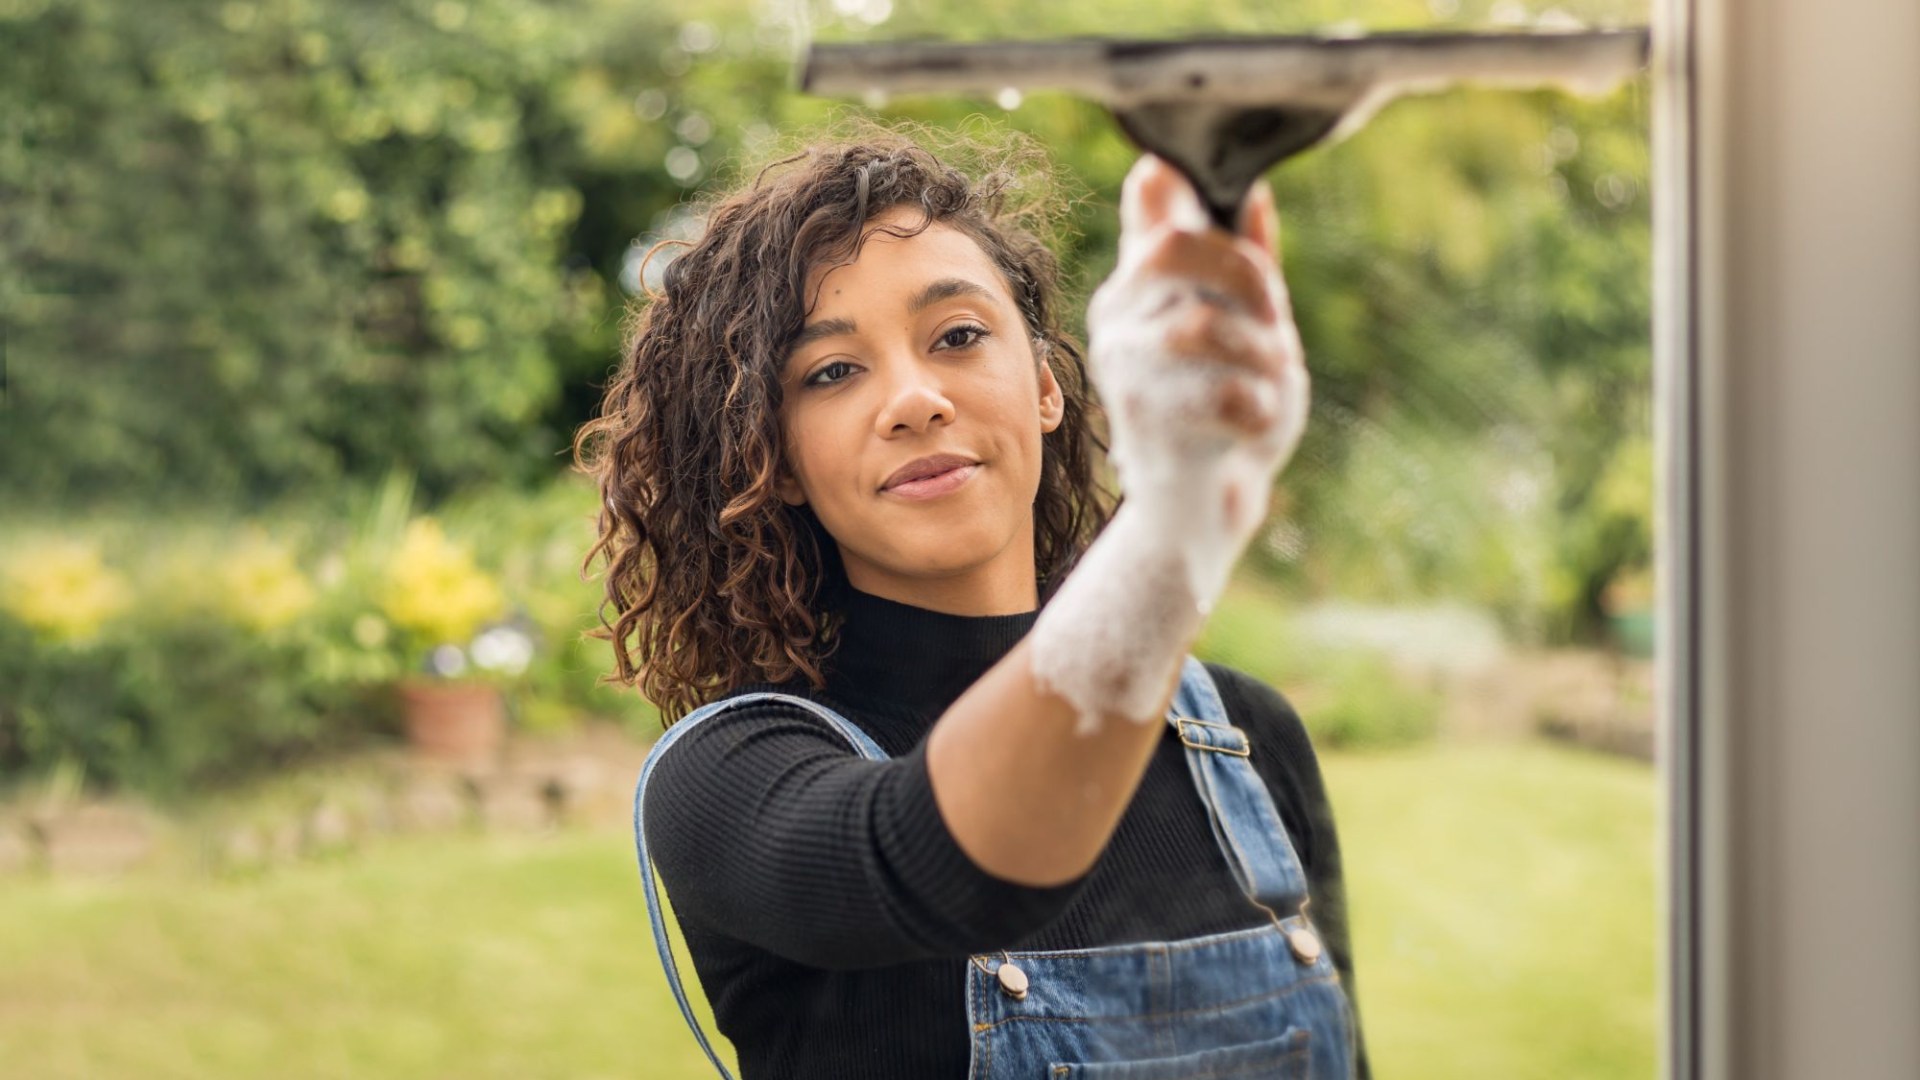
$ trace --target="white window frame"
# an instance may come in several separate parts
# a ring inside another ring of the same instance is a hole
[[[1902,0],[1656,0],[1653,29],[1657,535],[1663,851],[1661,1075],[1669,1080],[1913,1080],[1920,1075],[1920,2]]]

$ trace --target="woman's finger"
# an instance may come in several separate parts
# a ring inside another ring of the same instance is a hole
[[[1190,232],[1203,232],[1207,227],[1207,217],[1198,195],[1182,173],[1163,159],[1149,153],[1141,155],[1122,182],[1120,256],[1124,261],[1154,235],[1167,226]]]
[[[1262,251],[1272,253],[1278,245],[1278,215],[1270,183],[1263,177],[1256,181],[1240,207],[1237,234],[1259,245]]]

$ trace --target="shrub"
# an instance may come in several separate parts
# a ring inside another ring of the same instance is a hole
[[[203,616],[162,621],[134,616],[85,647],[46,639],[12,617],[0,616],[0,753],[0,777],[47,773],[63,762],[78,767],[91,787],[137,789],[163,799],[354,744],[395,726],[379,695],[367,687],[313,678],[304,641],[266,639],[233,624]]]
[[[1212,612],[1194,654],[1203,659],[1226,664],[1275,686],[1294,705],[1311,737],[1320,747],[1345,748],[1403,745],[1424,740],[1435,735],[1442,699],[1438,693],[1406,683],[1383,655],[1360,650],[1327,648],[1302,638],[1287,619],[1287,599],[1249,573],[1237,579]]]
[[[161,797],[228,783],[302,759],[366,746],[398,733],[391,684],[452,644],[478,675],[504,684],[515,721],[523,730],[562,731],[589,713],[625,722],[639,735],[657,731],[657,712],[629,690],[597,683],[610,664],[604,644],[583,635],[595,619],[598,585],[580,576],[596,495],[583,478],[569,477],[531,495],[503,490],[472,494],[427,514],[416,513],[411,475],[400,472],[337,505],[282,506],[265,515],[274,528],[209,513],[178,519],[129,518],[44,527],[16,520],[0,538],[0,783],[70,768],[96,788],[135,788]]]
[[[1351,650],[1319,653],[1320,685],[1299,688],[1294,701],[1316,746],[1340,749],[1410,745],[1432,738],[1436,733],[1443,699],[1437,693],[1411,685],[1394,672],[1388,660],[1376,654]]]

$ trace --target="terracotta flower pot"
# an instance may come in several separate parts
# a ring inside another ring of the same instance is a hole
[[[417,754],[433,760],[460,765],[485,765],[495,762],[503,745],[506,728],[505,700],[499,688],[488,683],[409,680],[399,685],[407,740]]]

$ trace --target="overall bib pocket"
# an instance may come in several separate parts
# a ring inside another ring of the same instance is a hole
[[[1044,1080],[1304,1080],[1309,1074],[1309,1031],[1305,1028],[1291,1028],[1284,1034],[1271,1040],[1195,1052],[1171,1057],[1111,1063],[1051,1063]]]

